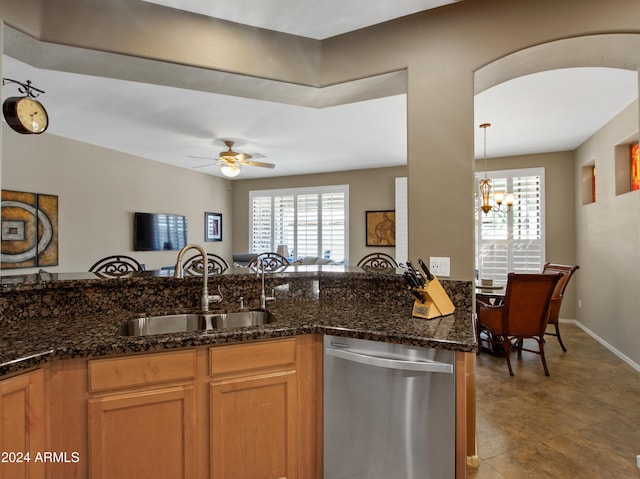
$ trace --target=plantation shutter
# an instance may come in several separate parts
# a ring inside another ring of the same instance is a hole
[[[251,251],[270,251],[270,246],[272,243],[272,223],[271,223],[273,208],[273,201],[271,196],[258,196],[251,199],[251,207]]]
[[[287,245],[290,254],[294,259],[308,257],[321,257],[340,263],[346,261],[348,238],[347,222],[348,202],[348,185],[338,186],[250,192],[251,215],[250,222],[250,243],[253,253],[257,253],[277,251],[278,245]]]
[[[296,257],[319,256],[318,242],[319,220],[319,194],[306,194],[297,196],[297,238],[295,250]]]
[[[322,221],[321,228],[321,252],[323,258],[328,258],[332,256],[336,258],[343,258],[346,256],[345,243],[346,230],[345,215],[345,196],[343,192],[322,193],[321,212]]]
[[[544,168],[487,172],[487,176],[492,179],[493,184],[492,195],[496,192],[512,192],[514,196],[514,204],[510,213],[501,213],[491,212],[485,215],[482,211],[478,211],[477,248],[477,260],[478,278],[491,279],[500,284],[506,283],[508,273],[540,273],[545,262],[544,213]],[[476,181],[481,175],[476,174]],[[493,196],[490,201],[495,204]]]
[[[252,250],[264,252],[276,251],[278,245],[293,245],[295,237],[295,203],[294,205],[295,198],[293,195],[273,196],[274,209],[273,222],[273,241],[268,246],[269,249]]]

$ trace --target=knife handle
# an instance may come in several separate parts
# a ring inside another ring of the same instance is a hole
[[[419,259],[418,261],[421,267],[425,273],[429,281],[433,280],[434,276],[433,275],[429,270],[427,266],[422,259]]]
[[[410,260],[409,259],[406,263],[411,275],[415,276],[419,286],[420,287],[424,286],[426,283],[426,281],[423,275],[415,268]]]
[[[417,281],[417,279],[408,271],[403,272],[403,276],[408,285],[412,288],[419,288],[420,286]]]
[[[422,303],[424,303],[424,296],[421,292],[414,289],[410,289],[411,292],[416,299],[417,299]]]

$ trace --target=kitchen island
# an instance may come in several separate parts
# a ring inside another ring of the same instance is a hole
[[[295,428],[283,433],[283,445],[297,437],[301,446],[281,460],[288,477],[318,477],[320,469],[318,435],[321,431],[321,337],[327,334],[456,351],[458,420],[455,428],[461,437],[457,447],[457,477],[464,477],[464,458],[466,353],[474,353],[477,348],[470,307],[471,283],[442,281],[457,308],[455,314],[430,320],[411,317],[412,299],[400,275],[392,271],[386,274],[346,268],[303,267],[267,276],[267,289],[277,298],[266,306],[276,321],[253,327],[134,337],[119,334],[122,321],[136,317],[198,310],[201,278],[176,279],[152,272],[119,279],[61,278],[34,281],[4,280],[0,297],[2,307],[0,351],[0,374],[9,380],[33,372],[41,374],[46,400],[42,411],[49,431],[47,447],[80,454],[79,462],[46,464],[46,477],[68,477],[72,474],[84,475],[91,466],[92,476],[103,477],[96,462],[107,461],[112,441],[99,442],[98,431],[104,436],[112,411],[125,412],[140,397],[151,399],[140,404],[164,404],[157,392],[177,398],[181,411],[193,409],[193,415],[180,416],[178,423],[188,431],[195,425],[192,442],[175,445],[181,463],[193,462],[193,469],[181,469],[181,477],[224,477],[223,462],[209,458],[228,456],[222,449],[227,442],[213,433],[241,419],[210,412],[208,404],[221,403],[229,389],[245,380],[275,382],[270,386],[297,392],[281,404],[298,405],[281,413],[290,419],[296,417]],[[260,279],[253,273],[242,270],[211,278],[210,287],[220,287],[224,300],[212,309],[223,311],[238,311],[241,296],[244,306],[254,309],[259,305]],[[219,372],[216,365],[224,364],[226,353],[236,365],[239,351],[258,362],[244,370]],[[80,412],[68,425],[59,416],[59,411]],[[120,379],[140,366],[138,379],[120,384]],[[185,369],[176,376],[156,378],[182,364]],[[106,387],[99,386],[101,374],[107,374]],[[114,414],[118,420],[130,420],[129,416]],[[204,417],[207,427],[200,426]]]

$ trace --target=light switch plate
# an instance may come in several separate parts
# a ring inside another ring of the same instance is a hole
[[[429,257],[430,263],[429,267],[432,274],[441,277],[450,277],[450,257]]]

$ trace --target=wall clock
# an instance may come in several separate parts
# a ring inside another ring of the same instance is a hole
[[[40,102],[29,96],[23,97],[11,97],[5,100],[2,108],[5,119],[10,127],[17,132],[23,134],[41,134],[48,128],[48,117],[46,109]]]

